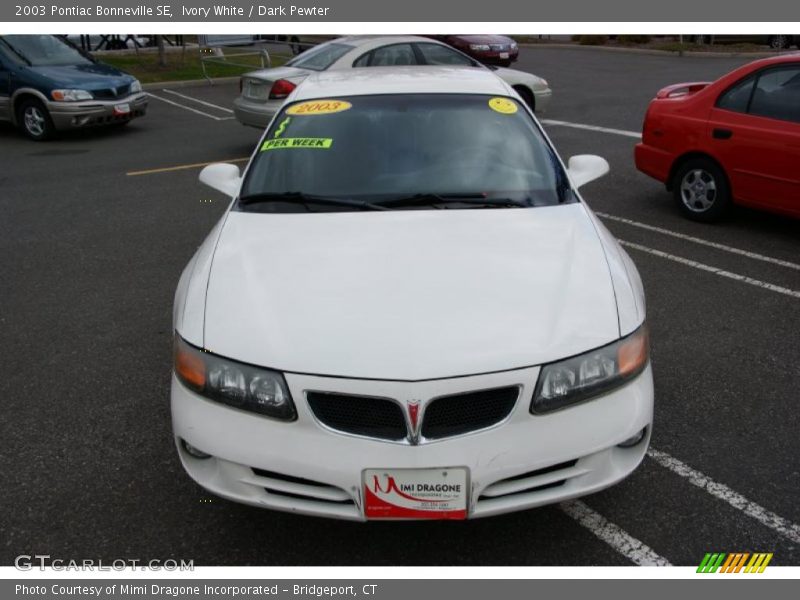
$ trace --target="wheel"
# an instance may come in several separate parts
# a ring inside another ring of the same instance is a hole
[[[775,50],[786,49],[790,48],[790,37],[786,35],[774,35],[769,38],[768,42],[770,47]]]
[[[510,67],[512,63],[512,60],[508,59],[509,60],[501,60],[499,61],[499,65],[506,68]]]
[[[690,219],[703,222],[712,222],[721,219],[730,208],[732,203],[729,183],[723,170],[714,162],[706,158],[699,157],[688,160],[676,171],[672,183],[674,198],[681,212]]]
[[[528,88],[519,86],[514,88],[517,92],[522,98],[529,107],[533,113],[535,110],[535,96]]]
[[[18,109],[17,116],[17,121],[23,132],[30,138],[36,141],[42,141],[51,138],[55,133],[55,128],[49,114],[43,104],[37,99],[30,98],[22,101]]]

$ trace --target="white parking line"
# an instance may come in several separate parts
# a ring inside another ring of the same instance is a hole
[[[199,110],[171,100],[162,97],[154,94],[151,91],[146,94],[151,97],[159,100],[166,103],[186,110],[206,117],[217,121],[221,121],[233,119],[233,117],[219,117]]]
[[[669,561],[655,552],[651,548],[599,514],[579,500],[560,504],[561,510],[574,519],[601,540],[634,563],[641,566],[672,566]]]
[[[169,89],[164,88],[161,91],[184,99],[222,111],[229,113],[233,113],[233,110],[223,107],[186,95],[177,92]]]
[[[727,271],[711,266],[688,259],[634,243],[622,240],[618,240],[621,245],[676,262],[740,282],[745,283],[771,291],[796,298],[800,298],[800,291],[789,289],[752,278]]]
[[[689,482],[744,513],[791,540],[795,543],[800,543],[800,526],[791,522],[748,499],[723,484],[717,482],[666,453],[650,448],[647,454],[660,465],[689,480]]]
[[[585,124],[548,119],[541,119],[540,122],[544,125],[561,126],[586,130],[619,135],[639,139],[642,137],[640,132],[603,127]]]
[[[800,270],[800,264],[778,259],[752,252],[687,235],[659,227],[654,226],[601,212],[596,212],[597,215],[605,219],[611,220],[658,233],[710,247],[749,258],[797,270]]]

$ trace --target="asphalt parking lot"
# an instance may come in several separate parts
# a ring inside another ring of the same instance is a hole
[[[565,565],[698,564],[706,552],[774,552],[773,565],[800,565],[800,437],[797,433],[800,374],[800,222],[739,208],[721,225],[702,225],[682,219],[661,185],[634,170],[632,152],[649,98],[664,84],[715,78],[745,62],[747,58],[688,58],[583,50],[524,48],[516,67],[547,78],[555,95],[543,122],[562,157],[593,152],[609,159],[612,174],[586,187],[583,196],[626,247],[640,270],[647,294],[656,394],[656,413],[651,453],[639,469],[623,483],[575,503],[463,523],[346,523],[265,511],[209,497],[183,473],[172,442],[169,414],[172,296],[182,269],[226,206],[225,199],[196,182],[200,164],[220,160],[245,161],[260,133],[237,124],[229,110],[237,84],[151,89],[150,114],[123,129],[78,133],[50,143],[30,143],[8,125],[0,125],[0,354],[2,358],[0,439],[0,564],[9,565],[18,554],[47,554],[60,558],[194,559],[196,565]]]

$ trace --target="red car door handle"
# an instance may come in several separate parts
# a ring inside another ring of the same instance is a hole
[[[733,136],[733,132],[728,129],[714,128],[712,132],[712,137],[716,139],[726,140],[731,138]]]

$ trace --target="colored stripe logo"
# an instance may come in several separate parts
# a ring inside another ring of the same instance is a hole
[[[715,573],[718,571],[721,573],[763,573],[773,556],[773,553],[748,553],[706,553],[703,559],[697,569],[697,573]]]

